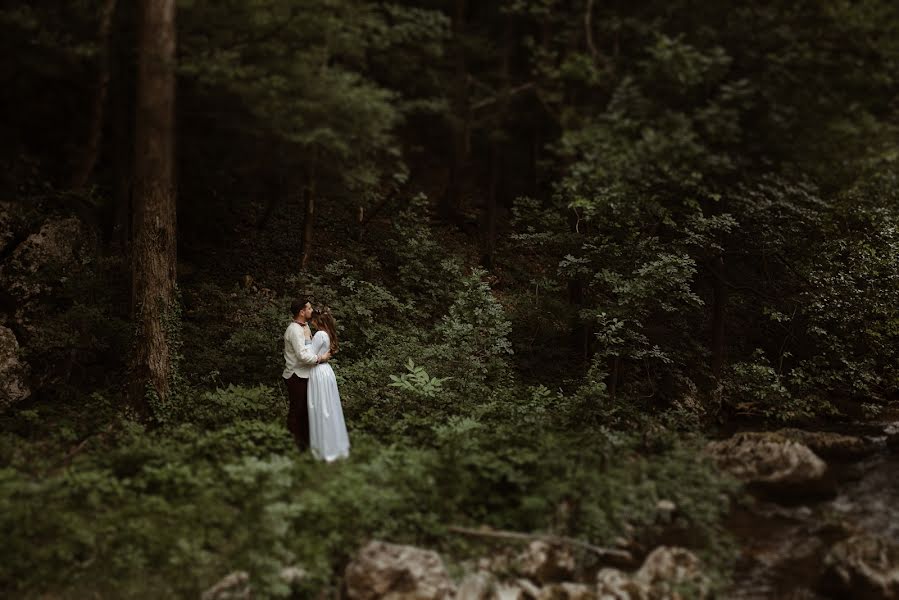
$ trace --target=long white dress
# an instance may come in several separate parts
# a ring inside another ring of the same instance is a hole
[[[310,431],[310,445],[313,456],[320,460],[331,461],[348,456],[350,446],[334,371],[328,363],[322,363],[311,368],[308,385],[308,408]],[[327,352],[330,348],[330,339],[326,331],[317,331],[312,340],[312,350],[317,355]]]

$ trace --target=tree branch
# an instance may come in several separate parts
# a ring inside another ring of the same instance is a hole
[[[473,110],[478,110],[507,99],[511,96],[534,88],[535,84],[534,82],[529,82],[510,89],[494,96],[487,98],[476,103],[470,108]]]
[[[584,18],[585,33],[587,46],[594,61],[598,61],[599,53],[594,43],[592,31],[592,16],[594,0],[587,0]]]
[[[512,540],[533,541],[543,541],[549,544],[573,546],[600,556],[611,556],[632,562],[633,557],[629,551],[596,546],[570,537],[542,534],[532,534],[500,530],[486,529],[476,529],[458,526],[449,526],[448,530],[452,532],[470,536]]]

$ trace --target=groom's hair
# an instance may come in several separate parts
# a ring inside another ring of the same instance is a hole
[[[296,298],[292,303],[290,308],[292,317],[296,317],[303,309],[307,303],[311,305],[311,301],[307,298]]]

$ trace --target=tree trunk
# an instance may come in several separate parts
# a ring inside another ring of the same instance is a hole
[[[301,245],[301,262],[300,266],[301,270],[305,270],[309,263],[311,255],[314,229],[315,205],[315,180],[311,178],[303,193],[304,197],[304,224]]]
[[[464,46],[462,41],[467,5],[466,0],[456,0],[452,19],[454,78],[452,104],[452,114],[450,118],[451,153],[447,185],[440,207],[440,216],[445,222],[458,223],[461,206],[462,181],[468,156],[471,117],[468,94],[468,78]]]
[[[357,241],[360,241],[368,224],[379,214],[381,210],[397,196],[399,192],[391,192],[386,194],[373,206],[367,211],[361,205],[358,207],[357,220],[357,227],[353,238]]]
[[[497,233],[497,203],[498,189],[501,172],[501,163],[499,143],[495,141],[490,141],[490,181],[486,201],[484,220],[484,241],[482,263],[485,268],[491,271],[494,267],[495,252]]]
[[[134,101],[134,56],[132,50],[134,41],[130,35],[115,38],[115,51],[112,58],[113,72],[109,103],[111,124],[112,168],[112,191],[113,211],[110,237],[111,247],[126,256],[130,251],[132,211],[131,207],[133,155]],[[116,20],[116,30],[133,31],[134,23],[130,11],[123,17],[121,13],[125,13],[120,6],[119,15]]]
[[[130,399],[139,416],[145,420],[152,416],[151,396],[164,403],[170,396],[173,359],[171,336],[175,318],[176,250],[176,211],[174,161],[175,60],[176,56],[175,0],[141,0],[139,10],[137,104],[135,127],[134,193],[132,267],[132,304],[137,336],[132,349]]]
[[[714,262],[715,275],[713,279],[713,314],[711,338],[712,371],[715,378],[719,379],[724,362],[725,344],[725,312],[728,299],[724,268],[725,266],[723,257],[718,257]]]
[[[502,153],[502,145],[497,137],[502,135],[503,118],[501,117],[496,131],[489,141],[489,184],[484,219],[484,246],[482,262],[485,268],[492,271],[495,266],[495,252],[497,240],[498,203],[500,192],[500,185],[504,176],[504,157]],[[510,63],[512,51],[513,33],[511,18],[504,18],[504,37],[501,67],[501,74],[503,87],[498,105],[499,113],[503,117],[508,114],[511,95],[511,86]]]
[[[112,21],[116,6],[116,0],[104,0],[100,16],[97,40],[98,49],[97,64],[97,76],[89,123],[88,137],[77,158],[70,185],[74,189],[80,189],[85,186],[97,162],[101,144],[105,110],[110,78],[110,37]]]

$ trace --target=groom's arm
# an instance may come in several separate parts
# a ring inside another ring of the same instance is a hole
[[[310,348],[306,346],[304,337],[299,329],[291,327],[290,340],[299,359],[303,363],[309,365],[314,365],[329,359],[329,355],[324,355],[320,358],[312,352]]]

